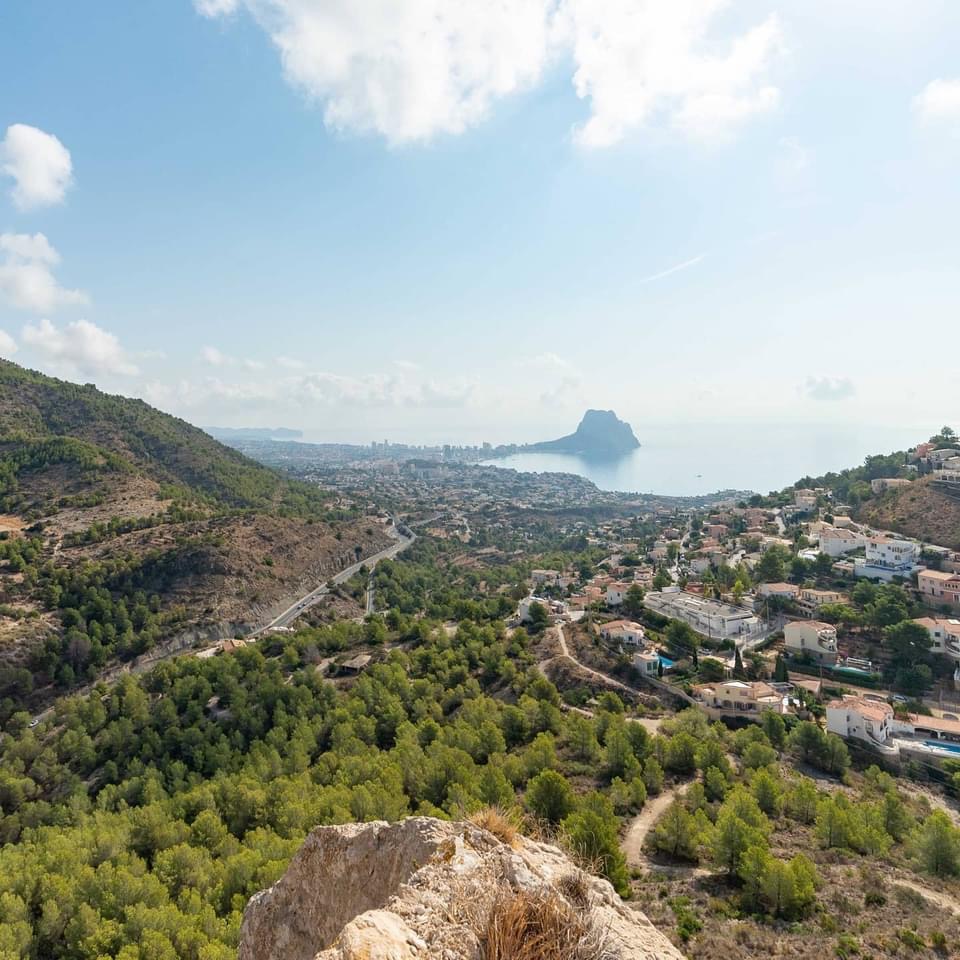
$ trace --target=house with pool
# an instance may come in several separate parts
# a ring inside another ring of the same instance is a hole
[[[960,721],[948,717],[911,714],[896,716],[892,706],[883,699],[848,695],[826,703],[827,730],[846,739],[861,741],[883,753],[904,755],[912,753],[922,755],[930,759],[960,759]]]

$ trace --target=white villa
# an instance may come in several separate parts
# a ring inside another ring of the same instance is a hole
[[[819,551],[833,558],[839,557],[866,546],[867,539],[862,533],[853,530],[833,527],[828,527],[821,530],[819,536]]]
[[[786,647],[792,654],[807,655],[819,663],[834,664],[838,660],[837,633],[834,626],[820,621],[811,620],[809,621],[795,621],[787,623],[784,629]]]
[[[827,730],[842,737],[858,739],[874,744],[885,745],[892,728],[894,716],[893,708],[883,700],[869,700],[862,697],[848,696],[841,699],[831,701],[826,704]]]
[[[624,620],[617,620],[604,624],[600,628],[600,634],[603,639],[617,641],[630,646],[641,646],[645,641],[645,632],[642,626],[632,621]]]
[[[787,697],[780,693],[771,685],[762,681],[748,681],[732,679],[721,682],[695,685],[694,690],[695,697],[708,712],[738,715],[744,714],[757,716],[762,712],[768,710],[782,714],[789,712]]]
[[[644,676],[657,676],[659,671],[660,658],[657,652],[652,650],[640,650],[634,654],[633,663],[637,670]]]
[[[931,651],[949,656],[955,660],[960,661],[960,619],[951,618],[951,619],[924,617],[913,620],[913,622],[925,627],[930,635],[932,643]]]
[[[613,607],[622,605],[630,588],[634,584],[626,582],[614,582],[607,586],[605,598],[607,606]]]
[[[890,581],[895,577],[909,578],[913,573],[921,569],[918,561],[920,554],[920,546],[915,542],[883,536],[874,536],[867,539],[864,559],[856,559],[853,573],[858,577]]]

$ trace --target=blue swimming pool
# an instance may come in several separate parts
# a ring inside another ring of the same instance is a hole
[[[662,666],[665,671],[675,666],[675,661],[667,657],[661,653],[658,653],[659,659]]]
[[[868,671],[854,667],[834,667],[834,673],[847,674],[853,674],[865,677],[869,677],[873,675]]]
[[[929,746],[954,753],[960,754],[960,744],[956,744],[940,740],[925,740],[924,743]]]

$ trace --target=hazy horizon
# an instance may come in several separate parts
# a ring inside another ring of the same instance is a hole
[[[204,0],[130,5],[106,0],[93,17],[79,5],[57,5],[56,24],[39,5],[12,0],[0,42],[0,356],[147,401],[194,422],[254,427],[282,423],[360,438],[522,440],[563,433],[587,406],[614,409],[642,431],[643,420],[937,425],[955,415],[960,369],[941,362],[936,348],[951,344],[960,284],[955,268],[960,97],[956,50],[960,9],[929,0],[909,6],[814,1],[798,9],[768,0],[637,7],[573,0],[528,0],[475,17],[470,4],[382,5],[362,16],[354,5],[310,0]]]

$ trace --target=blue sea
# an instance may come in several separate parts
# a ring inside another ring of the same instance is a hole
[[[665,426],[633,425],[642,447],[617,460],[593,460],[568,454],[526,453],[490,461],[492,465],[528,472],[568,472],[589,478],[602,490],[682,496],[701,495],[727,489],[749,490],[762,493],[778,490],[805,476],[816,476],[861,464],[867,455],[906,449],[936,433],[937,426],[911,428],[870,425],[828,425],[724,423]]]

